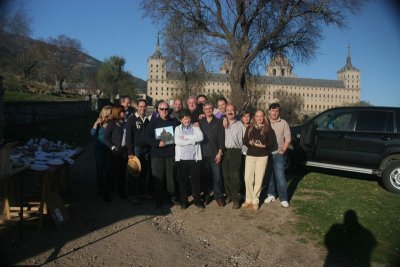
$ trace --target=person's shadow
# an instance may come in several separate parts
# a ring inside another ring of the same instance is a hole
[[[344,215],[344,220],[343,224],[333,224],[327,233],[326,232],[324,243],[328,251],[324,266],[326,267],[333,266],[370,266],[372,250],[377,246],[377,241],[371,232],[360,224],[359,224],[357,215],[354,210],[347,210]]]

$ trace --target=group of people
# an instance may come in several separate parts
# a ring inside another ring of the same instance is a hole
[[[155,198],[156,208],[161,207],[166,201],[180,206],[185,210],[189,205],[189,196],[192,196],[194,205],[203,209],[214,199],[221,208],[232,201],[232,209],[251,208],[257,210],[260,206],[260,194],[269,162],[272,163],[271,174],[266,180],[267,196],[264,203],[272,203],[278,196],[282,207],[289,207],[285,170],[285,155],[292,140],[288,123],[280,117],[281,108],[278,102],[269,105],[268,116],[261,108],[255,111],[254,116],[248,112],[238,114],[235,106],[222,97],[217,99],[217,107],[208,101],[205,95],[189,96],[186,102],[186,108],[183,108],[183,101],[178,98],[173,101],[172,108],[167,102],[161,101],[155,106],[156,110],[147,117],[147,102],[143,99],[137,100],[135,110],[131,105],[130,97],[122,97],[118,106],[104,106],[90,133],[96,137],[95,154],[98,191],[106,202],[111,202],[111,193],[116,190],[119,196],[139,205],[143,198]],[[137,178],[126,173],[128,159],[136,156],[141,162],[141,172]]]

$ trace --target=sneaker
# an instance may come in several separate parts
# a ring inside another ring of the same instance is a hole
[[[275,197],[272,195],[267,195],[269,196],[265,199],[264,203],[266,203],[267,204],[275,201]]]
[[[252,207],[252,204],[250,203],[245,202],[242,204],[242,208],[248,208]]]
[[[289,205],[288,201],[282,201],[281,204],[281,206],[285,208],[289,207]]]

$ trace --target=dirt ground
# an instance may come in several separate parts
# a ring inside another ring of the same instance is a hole
[[[326,254],[326,250],[310,240],[295,233],[294,226],[298,220],[293,211],[294,207],[286,209],[281,208],[278,201],[268,205],[264,204],[258,211],[241,209],[235,211],[230,204],[222,208],[213,202],[203,211],[192,205],[186,210],[181,210],[179,206],[165,207],[155,210],[152,200],[136,206],[113,195],[113,203],[105,203],[96,193],[93,153],[90,144],[87,149],[73,165],[71,183],[68,190],[62,193],[72,222],[62,229],[57,229],[50,218],[46,218],[44,227],[40,229],[33,226],[24,226],[22,239],[19,238],[18,226],[0,235],[0,265],[94,266],[275,266],[323,266]]]

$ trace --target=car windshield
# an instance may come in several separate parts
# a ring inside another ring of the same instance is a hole
[[[349,125],[352,117],[352,111],[350,110],[332,110],[334,111],[327,112],[318,117],[313,121],[317,124],[317,129],[322,130],[348,130]]]

